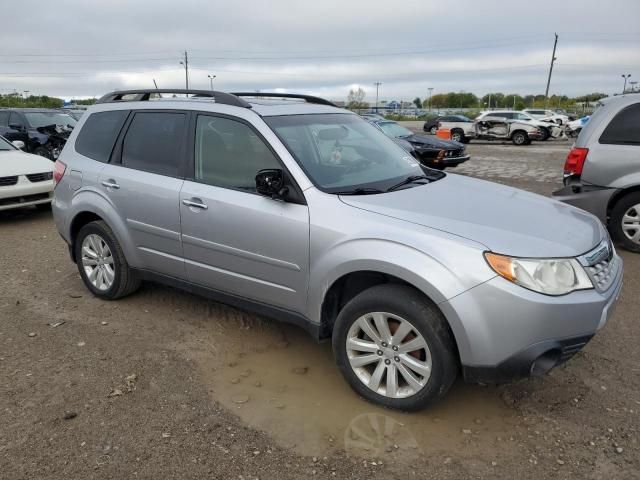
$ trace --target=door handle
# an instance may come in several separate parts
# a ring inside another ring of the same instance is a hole
[[[183,199],[182,202],[184,206],[206,210],[208,209],[208,206],[202,202],[202,200],[198,198],[194,198],[190,199]]]
[[[107,180],[100,183],[104,186],[108,188],[117,189],[121,188],[120,187],[116,182],[115,180],[111,179]]]

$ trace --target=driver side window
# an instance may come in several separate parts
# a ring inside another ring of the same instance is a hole
[[[219,187],[255,192],[255,176],[261,169],[278,169],[282,168],[275,156],[258,135],[248,126],[244,123],[226,118],[204,115],[199,115],[197,119],[195,142],[195,181]]]

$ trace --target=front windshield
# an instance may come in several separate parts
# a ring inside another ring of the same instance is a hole
[[[378,125],[383,131],[386,134],[391,137],[403,137],[412,136],[413,132],[397,123],[393,122],[379,122]]]
[[[17,149],[5,139],[2,137],[0,137],[0,151],[12,151]]]
[[[355,115],[349,114],[310,114],[267,117],[263,118],[279,137],[307,174],[315,185],[325,192],[333,193],[364,189],[372,189],[385,190],[401,180],[410,176],[426,174],[419,163],[404,150],[372,125]]]
[[[50,112],[29,112],[24,115],[32,128],[36,128],[54,125],[70,128],[74,128],[77,123],[75,119],[66,113]]]

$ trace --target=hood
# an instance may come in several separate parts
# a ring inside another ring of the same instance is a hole
[[[16,150],[11,151],[0,151],[0,177],[30,174],[48,172],[54,170],[54,163],[47,158],[26,153]]]
[[[377,195],[351,196],[340,197],[343,202],[351,206],[449,233],[483,244],[487,249],[498,253],[523,257],[573,257],[584,253],[595,247],[606,235],[604,228],[597,218],[584,211],[563,203],[538,195],[498,184],[453,174],[449,174],[444,178],[429,184]]]
[[[422,147],[447,150],[464,148],[464,145],[458,142],[444,140],[430,136],[422,135],[418,134],[414,134],[407,137],[402,137],[402,139],[408,141],[413,145],[418,148]]]

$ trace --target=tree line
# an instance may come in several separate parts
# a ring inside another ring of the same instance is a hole
[[[609,95],[599,92],[576,97],[571,97],[564,95],[552,95],[546,100],[544,95],[523,95],[512,93],[492,92],[479,97],[472,93],[460,92],[449,92],[432,95],[430,102],[428,97],[421,101],[419,97],[413,100],[415,105],[419,103],[422,108],[464,108],[486,109],[491,108],[512,108],[518,110],[535,107],[542,108],[546,105],[550,108],[566,108],[586,102],[594,102]]]
[[[59,98],[44,95],[38,96],[32,96],[24,97],[18,94],[10,94],[8,95],[0,95],[0,107],[23,108],[61,108],[64,104],[64,100]],[[96,103],[96,98],[91,99],[76,100],[72,101],[77,105],[90,105]]]

